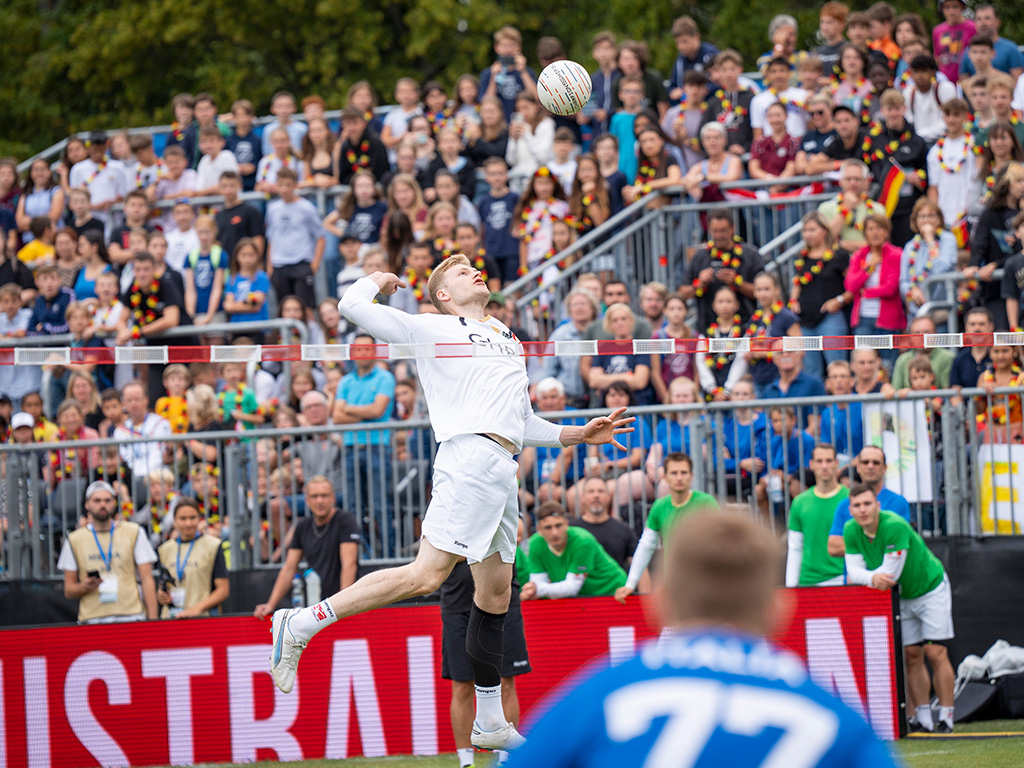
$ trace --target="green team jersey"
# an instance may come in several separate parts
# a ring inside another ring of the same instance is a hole
[[[554,554],[543,537],[538,533],[531,536],[529,550],[529,572],[533,574],[546,573],[552,583],[563,581],[570,572],[586,576],[579,594],[584,596],[613,595],[615,591],[626,584],[626,573],[604,549],[590,531],[570,525],[567,532],[568,538],[565,550],[559,555]]]
[[[911,599],[919,597],[938,587],[943,580],[945,573],[942,563],[929,549],[918,533],[900,515],[883,509],[879,515],[878,527],[874,539],[869,539],[855,519],[848,520],[842,531],[847,554],[862,554],[869,571],[880,567],[885,555],[906,550],[908,552],[904,568],[898,581],[902,598]]]
[[[646,522],[647,527],[659,533],[663,539],[669,530],[683,517],[697,511],[708,508],[717,510],[719,507],[714,497],[704,492],[693,490],[688,501],[683,506],[675,506],[670,495],[660,498],[653,503],[649,512]]]
[[[828,556],[827,543],[836,508],[842,500],[848,497],[849,489],[841,483],[831,496],[825,497],[818,495],[816,488],[812,488],[798,495],[792,502],[789,514],[789,530],[801,532],[804,538],[799,581],[799,586],[812,586],[842,575],[844,570],[844,561],[842,557]]]

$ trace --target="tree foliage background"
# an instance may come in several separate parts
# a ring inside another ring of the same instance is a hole
[[[676,53],[669,31],[673,18],[686,12],[696,18],[709,41],[742,51],[751,69],[755,57],[769,47],[766,28],[774,13],[789,12],[798,18],[800,47],[816,46],[818,1],[756,2],[749,0],[588,0],[270,0],[4,0],[0,7],[4,44],[0,46],[0,152],[25,157],[76,131],[171,122],[170,100],[177,92],[211,91],[224,111],[237,98],[249,98],[263,115],[275,90],[288,89],[300,97],[318,92],[332,109],[342,106],[347,89],[355,80],[369,79],[383,104],[392,101],[393,83],[401,76],[440,80],[450,87],[463,72],[478,73],[493,60],[491,33],[504,24],[514,25],[524,33],[524,52],[535,67],[536,40],[547,34],[561,38],[570,57],[592,67],[589,41],[594,32],[609,28],[621,38],[644,39],[651,48],[651,66],[667,74]],[[930,26],[940,19],[934,5],[898,0],[896,10],[921,12]],[[1016,40],[1021,0],[1003,10],[1004,34]]]

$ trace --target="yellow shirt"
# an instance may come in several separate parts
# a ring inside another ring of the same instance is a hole
[[[155,413],[168,421],[174,434],[182,434],[187,433],[189,424],[186,397],[173,397],[168,395],[157,399]]]
[[[51,245],[46,245],[36,238],[20,249],[17,253],[18,259],[29,265],[38,260],[46,258],[55,259],[55,248]]]

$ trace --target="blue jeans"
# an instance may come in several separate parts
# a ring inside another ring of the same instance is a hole
[[[805,351],[803,367],[805,372],[809,375],[823,380],[826,375],[827,365],[836,360],[847,360],[847,350],[835,349],[826,349],[822,351]],[[824,315],[821,321],[816,326],[801,325],[803,336],[846,336],[849,330],[845,316],[841,311]]]
[[[877,318],[869,318],[861,317],[858,322],[854,330],[854,335],[891,335],[897,332],[887,329],[879,328],[876,322]],[[891,373],[896,357],[903,351],[899,349],[878,349],[877,351],[884,367]]]
[[[397,553],[397,523],[389,514],[393,486],[390,447],[385,445],[346,445],[345,450],[345,501],[347,509],[361,522],[363,533],[363,551],[367,557],[394,557]]]

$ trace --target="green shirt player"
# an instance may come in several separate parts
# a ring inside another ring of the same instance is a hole
[[[557,502],[547,502],[539,507],[536,513],[538,532],[531,537],[528,556],[530,579],[521,589],[520,596],[522,600],[538,598],[563,598],[581,596],[610,596],[625,583],[626,573],[605,550],[591,533],[581,528],[569,526],[565,508]]]
[[[870,486],[861,483],[851,486],[849,497],[852,519],[846,522],[843,532],[848,583],[864,585],[883,591],[900,585],[900,614],[907,672],[908,703],[917,716],[909,721],[910,729],[949,733],[953,731],[954,674],[944,642],[953,637],[950,583],[941,562],[928,548],[923,540],[899,514],[881,510],[874,491]],[[929,695],[933,683],[939,702],[939,722],[934,724]],[[932,682],[924,663],[926,658],[932,670]]]
[[[635,592],[641,579],[661,541],[666,537],[677,522],[692,513],[704,509],[719,509],[718,504],[712,495],[691,489],[692,479],[692,460],[684,453],[670,453],[663,459],[664,478],[668,485],[670,493],[654,502],[648,514],[644,531],[634,553],[625,585],[616,590],[615,597],[619,602],[625,603],[627,597]]]
[[[786,586],[840,586],[844,584],[842,558],[830,556],[827,549],[829,533],[839,501],[848,497],[848,489],[838,482],[838,463],[836,449],[832,445],[823,443],[814,447],[810,464],[815,480],[815,486],[794,498],[789,511],[788,552],[786,574]]]

